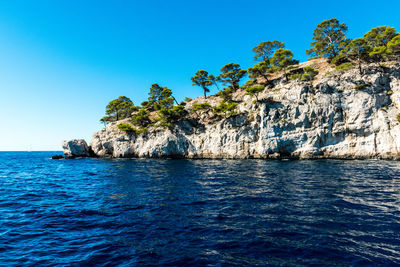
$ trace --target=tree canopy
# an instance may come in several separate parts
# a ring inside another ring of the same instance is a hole
[[[291,50],[281,48],[277,50],[276,50],[273,57],[271,59],[271,64],[273,69],[277,71],[282,70],[283,70],[286,78],[288,81],[287,68],[293,65],[298,64],[298,60],[293,59],[293,54]]]
[[[363,61],[367,60],[368,56],[368,49],[369,51],[366,41],[362,38],[359,38],[352,40],[348,45],[345,50],[343,50],[346,55],[350,60],[355,61],[357,62],[360,74],[362,74],[362,65],[361,65]]]
[[[305,52],[310,55],[316,55],[321,57],[325,57],[331,59],[339,55],[340,51],[347,45],[348,41],[346,37],[347,27],[344,23],[340,24],[336,17],[328,20],[323,21],[319,24],[317,26],[313,33],[313,41],[311,44],[312,48]]]
[[[162,124],[166,126],[170,126],[170,123],[176,122],[178,121],[187,114],[187,111],[186,111],[184,106],[182,105],[177,105],[167,108],[168,107],[163,107],[160,109],[160,113]]]
[[[389,42],[396,36],[398,35],[395,28],[388,26],[381,26],[372,29],[364,35],[364,39],[366,43],[371,49],[382,46],[386,47]]]
[[[203,70],[200,70],[196,72],[195,76],[191,77],[193,84],[202,88],[204,93],[204,97],[207,98],[207,97],[206,93],[210,92],[209,86],[213,85],[213,82],[215,82],[215,77],[211,75],[209,75],[207,71]]]
[[[156,102],[160,101],[162,97],[161,94],[161,93],[163,89],[161,86],[156,83],[152,84],[152,85],[148,94],[149,96],[148,100],[150,101],[148,102]]]
[[[131,113],[135,110],[137,110],[137,106],[136,108],[133,103],[128,97],[124,96],[120,96],[120,97],[109,102],[109,103],[106,107],[106,115],[108,116],[103,117],[100,121],[105,123],[110,122],[117,121],[131,116]]]
[[[228,84],[233,90],[235,90],[239,89],[239,83],[242,78],[247,74],[247,70],[240,69],[240,65],[235,63],[230,63],[228,64],[227,64],[221,68],[221,74],[216,78],[224,85]]]
[[[361,75],[363,71],[361,63],[374,61],[375,62],[380,62],[386,59],[399,59],[398,44],[400,37],[395,28],[387,26],[381,26],[372,29],[364,34],[363,38],[358,38],[351,41],[340,53],[333,61],[336,65],[351,61],[357,64]]]
[[[387,52],[389,42],[395,37],[399,35],[396,31],[396,29],[392,27],[388,26],[381,26],[372,29],[364,35],[364,39],[367,45],[369,51],[369,55],[373,60],[377,61],[381,61],[387,56]]]
[[[261,85],[259,85],[255,86],[249,87],[245,89],[247,95],[255,96],[257,101],[258,101],[258,94],[263,91],[265,87]]]
[[[268,62],[264,61],[262,61],[252,67],[251,66],[248,70],[249,77],[253,79],[256,79],[261,76],[265,78],[268,83],[269,81],[268,76],[272,71],[270,67],[270,64],[268,59]]]
[[[200,109],[211,110],[217,117],[234,115],[237,104],[237,99],[233,100],[233,93],[237,90],[242,89],[249,95],[255,96],[258,100],[258,94],[264,90],[267,84],[272,84],[270,74],[282,70],[288,81],[288,74],[292,74],[290,78],[305,81],[312,81],[319,71],[310,66],[305,66],[302,70],[298,66],[295,71],[291,71],[299,61],[293,58],[292,51],[284,48],[286,44],[276,40],[262,42],[253,48],[254,59],[260,62],[247,70],[241,69],[240,64],[232,63],[224,65],[221,69],[221,74],[216,77],[204,70],[198,70],[191,79],[192,85],[201,87],[206,99],[211,86],[215,85],[219,91],[217,95],[224,100],[217,106],[212,106],[206,102],[195,105],[194,112]],[[388,26],[382,26],[371,29],[361,38],[351,40],[346,38],[347,26],[333,18],[320,22],[313,33],[313,41],[310,49],[306,53],[330,59],[330,63],[337,65],[336,70],[347,70],[353,68],[357,63],[360,74],[364,73],[361,65],[365,62],[378,62],[379,64],[385,60],[400,60],[400,35],[395,28]],[[192,99],[186,98],[180,105],[173,96],[171,89],[153,83],[148,94],[148,101],[142,102],[141,108],[135,107],[132,101],[126,96],[122,96],[109,102],[106,108],[106,115],[100,121],[104,123],[113,122],[130,117],[133,125],[142,129],[132,128],[135,132],[145,129],[148,125],[171,126],[171,122],[177,122],[187,115],[189,105],[185,104]],[[130,131],[130,124],[122,123],[118,127],[124,131]],[[247,73],[250,78],[241,88],[240,83]],[[219,82],[227,86],[221,90],[218,87]],[[266,84],[261,84],[259,77],[266,79]]]
[[[144,127],[148,126],[151,122],[150,117],[149,119],[150,112],[147,110],[143,108],[141,108],[137,113],[132,116],[132,120],[131,120],[134,125],[138,125],[139,126]]]
[[[268,62],[269,59],[272,54],[273,56],[274,51],[280,48],[284,48],[285,44],[282,42],[274,40],[275,41],[265,41],[260,43],[260,44],[253,48],[253,52],[255,53],[254,58],[256,60],[258,60]]]
[[[392,39],[388,44],[387,46],[387,50],[388,54],[398,59],[399,61],[400,57],[400,35],[398,35]]]
[[[302,74],[301,79],[303,81],[312,81],[316,75],[318,75],[319,72],[317,70],[310,66],[307,66],[303,68],[304,73]]]
[[[172,95],[172,90],[164,86],[161,92],[161,99],[159,100],[159,104],[163,107],[169,108],[173,106],[174,101],[176,101],[174,97]]]
[[[151,87],[149,92],[148,105],[150,109],[155,110],[160,110],[162,106],[163,107],[169,107],[173,105],[174,99],[172,96],[172,92],[169,88],[165,87],[161,87],[159,84],[155,83]]]

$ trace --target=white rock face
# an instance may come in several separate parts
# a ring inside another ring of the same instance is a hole
[[[81,139],[76,139],[68,141],[63,141],[62,146],[64,155],[68,158],[75,157],[89,157],[90,155],[90,150],[85,140]]]
[[[197,158],[325,158],[377,158],[396,159],[400,158],[400,125],[396,117],[400,112],[400,76],[399,65],[383,70],[376,68],[367,68],[362,76],[355,70],[349,71],[324,78],[313,85],[298,81],[280,82],[271,89],[267,89],[257,97],[263,102],[254,104],[251,96],[245,96],[237,108],[240,114],[212,123],[206,123],[201,119],[180,121],[173,130],[157,128],[140,135],[124,133],[116,128],[117,123],[110,124],[104,129],[94,134],[90,144],[96,156],[107,157],[174,157]],[[354,89],[359,84],[365,84],[364,89]]]

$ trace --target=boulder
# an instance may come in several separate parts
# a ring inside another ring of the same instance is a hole
[[[63,141],[62,145],[63,151],[65,158],[86,157],[88,157],[92,154],[90,154],[90,149],[85,140],[81,139],[75,139],[73,140],[67,141]]]
[[[62,155],[55,155],[50,158],[52,159],[62,159],[65,157]]]

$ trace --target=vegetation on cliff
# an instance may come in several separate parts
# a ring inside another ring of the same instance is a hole
[[[132,132],[144,132],[149,126],[160,127],[171,127],[184,118],[198,119],[203,112],[212,119],[219,120],[239,113],[235,110],[241,100],[236,95],[248,95],[255,98],[254,103],[260,101],[259,96],[264,90],[280,90],[273,87],[279,82],[289,82],[289,80],[296,80],[300,82],[311,83],[321,72],[316,65],[299,65],[299,61],[295,59],[291,50],[285,48],[285,43],[275,40],[262,42],[253,48],[254,59],[259,62],[246,70],[236,63],[229,63],[223,66],[219,75],[215,76],[204,70],[198,70],[192,78],[193,85],[202,88],[204,96],[204,101],[200,102],[187,98],[179,104],[174,97],[172,90],[155,83],[150,87],[148,101],[144,101],[140,106],[135,106],[128,97],[122,96],[111,101],[106,108],[106,115],[100,121],[106,123],[126,120],[117,126],[121,131]],[[334,18],[319,23],[314,31],[311,46],[306,52],[312,59],[325,58],[333,70],[342,71],[357,67],[359,73],[363,74],[365,64],[375,63],[383,68],[383,62],[392,60],[400,62],[400,37],[395,28],[388,26],[376,27],[365,33],[363,37],[351,40],[346,35],[348,29],[345,23],[341,23]],[[207,94],[214,85],[219,90],[212,101],[205,102],[207,98]],[[240,85],[247,74],[249,78],[245,84]]]

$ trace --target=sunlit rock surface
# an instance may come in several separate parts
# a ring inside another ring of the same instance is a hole
[[[83,157],[87,157],[91,156],[90,149],[85,140],[81,139],[75,139],[73,140],[67,141],[63,141],[62,145],[63,151],[64,154],[66,158]]]
[[[147,133],[137,135],[123,132],[116,127],[118,122],[109,124],[106,128],[94,134],[90,144],[95,154],[101,157],[174,157],[197,158],[377,158],[398,159],[400,146],[400,127],[397,116],[400,112],[400,73],[398,64],[384,69],[376,66],[368,66],[362,76],[355,70],[321,75],[313,84],[299,81],[286,82],[283,78],[276,81],[273,87],[266,89],[258,96],[259,102],[254,102],[255,98],[238,92],[235,98],[240,102],[237,109],[238,114],[218,121],[207,118],[212,116],[205,111],[176,124],[173,129],[150,128]],[[209,97],[208,102],[217,101],[218,97]],[[364,84],[363,89],[355,89],[359,84]],[[186,107],[190,112],[191,107],[189,103]]]

